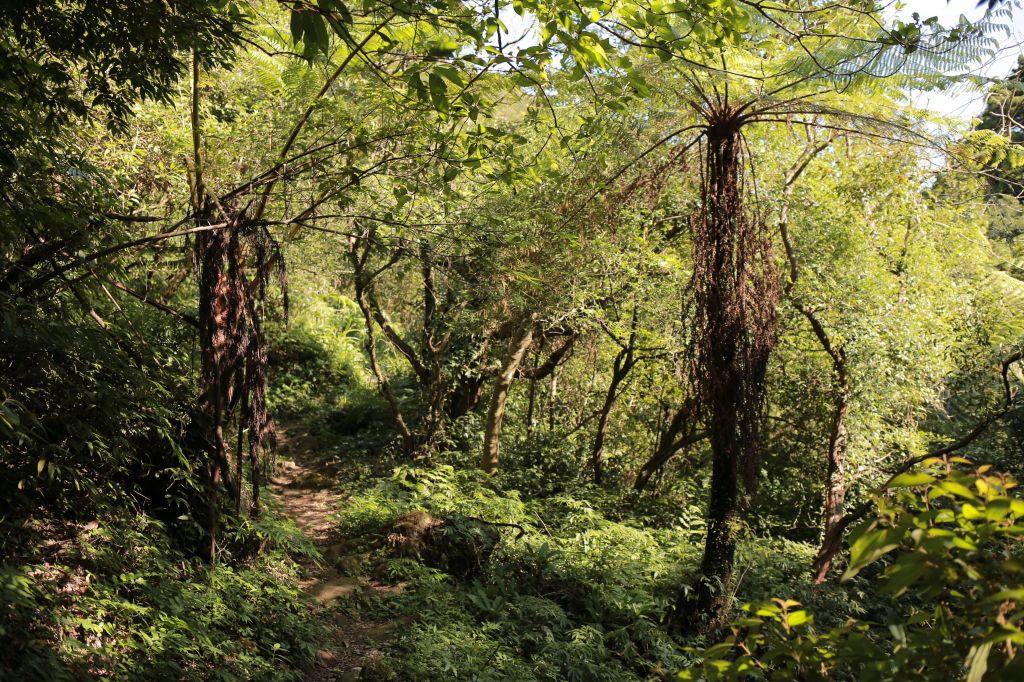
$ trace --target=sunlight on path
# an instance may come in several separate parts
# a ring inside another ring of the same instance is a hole
[[[320,566],[307,559],[298,560],[303,569],[303,579],[298,584],[317,601],[319,615],[329,633],[318,656],[318,666],[307,673],[306,680],[318,682],[333,680],[356,682],[365,664],[383,655],[381,647],[399,623],[353,619],[335,608],[335,600],[363,591],[381,590],[381,586],[371,584],[363,578],[345,574],[348,567],[354,575],[359,571],[357,558],[344,555],[346,546],[343,538],[338,536],[333,516],[345,497],[336,487],[336,478],[327,466],[316,458],[316,440],[299,425],[290,425],[282,428],[279,435],[280,455],[275,475],[271,480],[271,487],[281,504],[282,513],[293,519],[306,536],[316,544],[325,559]]]

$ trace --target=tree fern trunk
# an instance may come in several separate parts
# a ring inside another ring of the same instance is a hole
[[[779,293],[774,260],[763,226],[748,217],[744,209],[741,170],[741,122],[726,103],[722,103],[706,131],[707,140],[701,210],[694,224],[695,361],[693,379],[705,408],[712,454],[712,476],[707,517],[708,527],[700,573],[693,593],[680,596],[675,616],[677,629],[685,634],[707,634],[720,628],[728,618],[733,586],[734,559],[744,503],[753,493],[757,473],[759,445],[758,440],[767,363],[775,338],[775,313]]]

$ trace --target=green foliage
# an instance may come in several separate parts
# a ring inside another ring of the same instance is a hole
[[[11,170],[19,151],[27,147],[38,153],[36,136],[48,137],[57,127],[89,118],[92,110],[101,109],[112,124],[123,128],[138,99],[167,100],[185,63],[181,56],[191,48],[200,49],[204,63],[224,63],[239,35],[239,13],[234,4],[216,0],[190,0],[172,5],[155,0],[127,3],[110,0],[86,3],[40,3],[29,0],[13,0],[0,8],[0,31],[4,32],[0,49],[0,66],[4,74],[0,122],[6,133],[0,147],[0,167]]]
[[[3,617],[0,626],[6,645],[0,659],[5,669],[20,679],[65,679],[97,676],[132,679],[202,680],[294,679],[313,656],[319,627],[294,584],[296,569],[283,552],[293,550],[294,530],[281,532],[270,519],[262,521],[261,537],[277,538],[274,551],[245,562],[223,561],[209,567],[175,550],[164,526],[142,515],[128,520],[105,516],[85,526],[67,525],[59,538],[42,543],[37,553],[15,565],[4,564],[2,572]]]
[[[722,642],[699,652],[703,664],[680,674],[681,679],[733,680],[744,679],[855,679],[859,680],[920,679],[1017,680],[1024,669],[1015,650],[1024,639],[1021,539],[1024,507],[1013,478],[993,472],[988,465],[969,469],[970,463],[936,460],[928,469],[903,473],[889,483],[892,493],[878,499],[878,515],[851,534],[850,562],[843,580],[873,571],[874,588],[891,600],[884,620],[857,618],[830,629],[816,627],[814,616],[796,601],[780,599],[746,606],[747,615],[733,622],[730,635]]]
[[[700,559],[700,531],[689,532],[678,525],[660,529],[646,524],[629,497],[581,487],[562,493],[532,493],[524,497],[505,480],[435,462],[429,469],[398,467],[389,478],[363,481],[338,513],[342,531],[373,558],[367,569],[377,576],[406,582],[401,596],[382,599],[353,597],[350,607],[377,618],[409,620],[388,651],[389,661],[375,663],[366,673],[373,679],[415,679],[642,680],[664,675],[690,663],[691,657],[667,635],[660,621]],[[437,518],[468,518],[467,527],[479,528],[477,519],[500,523],[501,541],[478,573],[468,580],[458,572],[424,566],[430,557],[394,558],[387,537],[394,521],[417,509]],[[837,617],[858,610],[840,590],[813,589],[805,568],[814,548],[796,543],[752,539],[741,546],[742,594],[748,599],[796,586]],[[599,501],[604,513],[591,500]]]
[[[950,150],[950,169],[936,176],[933,151],[914,155],[925,116],[895,105],[913,90],[951,85],[948,71],[986,53],[1009,9],[943,28],[934,17],[890,18],[874,3],[683,1],[342,2],[112,1],[38,3],[18,0],[0,10],[0,464],[0,665],[17,678],[280,679],[299,676],[321,637],[291,559],[330,560],[270,503],[236,517],[212,476],[218,436],[232,444],[220,472],[258,479],[234,449],[263,424],[210,428],[233,405],[211,404],[203,366],[239,338],[268,342],[269,403],[281,424],[308,429],[348,497],[336,515],[347,567],[365,571],[371,588],[342,599],[340,609],[403,625],[364,676],[388,679],[645,680],[688,669],[690,677],[1012,678],[1020,634],[1019,504],[1009,478],[944,468],[902,475],[880,502],[880,516],[852,535],[846,584],[811,584],[835,400],[846,392],[843,488],[850,508],[884,477],[893,458],[960,435],[1004,398],[989,369],[1024,338],[1013,198],[989,211],[976,199],[983,182],[960,172],[998,168],[1012,181],[1022,166],[1017,129],[1004,125],[1019,103],[1018,72],[995,88],[983,124]],[[775,255],[793,267],[779,315],[779,344],[770,364],[760,494],[746,501],[727,606],[754,600],[726,643],[699,653],[668,636],[665,624],[697,579],[712,472],[706,410],[694,401],[692,220],[708,189],[701,173],[713,100],[743,117],[744,198],[767,227],[786,215],[790,230]],[[236,303],[247,306],[243,331],[203,314],[196,301],[224,293],[195,274],[204,241],[195,230],[220,230],[277,269],[277,277],[239,277]],[[1020,414],[1014,409],[969,451],[1019,465]],[[537,319],[505,405],[494,387],[520,319]],[[488,423],[501,448],[497,475],[476,470]],[[403,553],[397,525],[421,519],[430,533]],[[651,457],[665,456],[642,494],[630,488]],[[842,381],[821,339],[823,332],[843,353]],[[212,534],[220,539],[213,562],[196,560]]]
[[[975,131],[966,137],[967,152],[973,160],[988,170],[987,179],[990,193],[994,195],[1007,195],[1020,199],[1021,191],[1022,163],[1020,145],[1024,140],[1024,131],[1021,126],[1022,108],[1022,79],[1024,75],[1024,64],[1018,56],[1018,62],[1008,75],[990,86],[985,108],[978,120]]]
[[[127,496],[147,494],[149,483],[164,481],[166,494],[152,497],[147,502],[157,508],[177,509],[176,497],[187,498],[193,493],[192,462],[183,450],[190,415],[175,399],[175,373],[182,370],[183,358],[172,348],[159,352],[153,368],[134,364],[91,322],[73,320],[73,307],[55,306],[49,310],[25,304],[7,310],[3,355],[12,361],[0,382],[0,394],[19,397],[5,401],[4,457],[1,464],[4,470],[0,491],[10,505],[34,504],[45,496],[54,512],[62,508],[73,514],[94,514],[98,506],[116,505]],[[153,318],[140,314],[138,324],[152,324]],[[165,338],[174,344],[176,334],[169,332]]]
[[[391,613],[414,613],[417,623],[394,644],[394,671],[411,670],[426,678],[441,675],[454,679],[482,679],[480,675],[492,674],[494,679],[555,680],[643,680],[651,669],[669,670],[680,665],[679,651],[656,621],[659,609],[672,593],[674,565],[655,540],[640,531],[620,526],[552,537],[533,530],[521,541],[508,544],[512,529],[482,575],[470,583],[439,581],[436,576],[400,568],[402,576],[412,579],[414,594],[388,607]],[[636,550],[658,550],[666,575],[657,576],[657,568],[636,560]],[[657,598],[646,587],[653,576],[660,577]]]
[[[270,396],[270,407],[283,418],[306,416],[336,408],[365,382],[362,358],[358,348],[362,340],[360,313],[351,300],[334,294],[322,297],[310,296],[303,290],[292,304],[290,319],[270,327],[274,340],[269,351],[269,361],[273,369]]]

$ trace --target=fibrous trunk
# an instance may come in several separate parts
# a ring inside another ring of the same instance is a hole
[[[764,397],[764,383],[768,359],[775,340],[775,315],[779,292],[770,243],[761,224],[749,218],[744,210],[740,156],[741,143],[740,124],[727,107],[706,131],[707,151],[704,167],[702,206],[693,229],[695,320],[694,381],[705,409],[712,455],[712,474],[707,519],[708,527],[698,583],[692,595],[679,598],[675,624],[686,634],[707,633],[720,628],[728,614],[733,584],[734,558],[744,502],[753,492],[758,463],[758,429]]]
[[[266,342],[262,332],[258,306],[265,296],[271,261],[280,258],[272,239],[265,229],[249,224],[242,212],[229,217],[227,227],[200,232],[194,245],[199,284],[199,336],[202,366],[199,405],[207,424],[210,453],[209,483],[211,487],[209,531],[209,546],[204,553],[212,560],[216,547],[216,489],[223,483],[233,497],[240,501],[242,481],[232,481],[224,432],[234,415],[237,434],[236,471],[240,473],[243,456],[248,458],[251,476],[250,510],[253,515],[259,515],[259,489],[262,484],[263,450],[273,443],[274,431],[266,400],[267,360]],[[253,278],[246,276],[246,263],[253,265]],[[244,436],[248,436],[248,453],[242,455]]]

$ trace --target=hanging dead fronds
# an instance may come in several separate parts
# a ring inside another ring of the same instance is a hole
[[[227,463],[224,430],[233,422],[237,430],[236,470],[240,475],[244,440],[248,438],[247,454],[251,475],[250,507],[253,514],[259,514],[259,490],[267,463],[266,455],[272,452],[276,440],[273,420],[267,405],[267,349],[261,318],[271,276],[275,270],[284,297],[287,316],[287,282],[280,248],[265,226],[248,219],[245,213],[220,206],[219,210],[227,214],[227,229],[203,232],[196,239],[194,256],[197,268],[200,298],[200,343],[202,363],[200,390],[200,406],[210,422],[215,462]],[[240,496],[241,480],[227,488]],[[222,465],[223,476],[229,476],[229,469]]]
[[[754,491],[760,457],[759,429],[764,404],[766,367],[776,340],[776,309],[780,294],[778,273],[765,221],[745,208],[742,107],[733,107],[716,92],[715,103],[706,97],[707,109],[700,109],[707,123],[703,138],[700,206],[692,218],[693,247],[693,339],[691,379],[706,417],[707,431],[712,453],[712,472],[708,510],[708,526],[701,568],[702,579],[691,597],[685,590],[676,605],[676,626],[689,634],[707,634],[721,628],[729,614],[735,553],[744,511]]]
[[[767,363],[776,338],[776,310],[780,292],[778,274],[769,233],[761,217],[747,211],[744,200],[741,125],[726,107],[707,129],[701,183],[701,205],[693,219],[694,362],[692,379],[709,414],[713,440],[736,444],[735,460],[741,469],[745,486],[752,492],[758,465],[758,427],[764,402]]]

